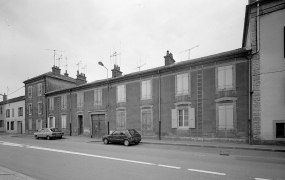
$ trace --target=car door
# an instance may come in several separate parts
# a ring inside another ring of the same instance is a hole
[[[118,137],[118,142],[123,143],[124,141],[124,139],[126,139],[125,131],[120,131],[120,135]]]
[[[109,141],[112,142],[118,142],[118,138],[119,138],[120,131],[114,131],[110,137],[109,135]]]

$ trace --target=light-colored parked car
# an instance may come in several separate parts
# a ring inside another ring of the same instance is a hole
[[[59,138],[61,139],[64,134],[64,133],[57,128],[42,128],[44,129],[39,129],[38,132],[35,132],[34,135],[36,139],[43,138],[45,138],[49,140],[52,138]]]

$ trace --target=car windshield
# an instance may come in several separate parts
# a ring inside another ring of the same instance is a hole
[[[133,130],[129,130],[129,132],[132,136],[138,133],[135,129],[131,129]]]
[[[53,132],[62,132],[57,128],[51,128],[50,130]]]

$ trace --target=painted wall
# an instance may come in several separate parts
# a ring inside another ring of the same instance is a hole
[[[285,15],[285,9],[261,16],[260,21],[260,61],[261,71],[260,69],[261,77],[261,83],[260,87],[261,91],[261,140],[274,140],[274,131],[273,120],[285,120],[285,94],[284,96],[285,88],[285,75],[284,40],[284,29],[285,23],[284,19]]]
[[[6,117],[6,127],[7,129],[7,122],[9,122],[9,130],[6,129],[7,134],[8,133],[17,133],[22,134],[20,133],[25,133],[25,101],[23,100],[20,101],[11,103],[9,103],[5,105],[5,109],[10,109],[10,117]],[[18,108],[21,107],[23,108],[23,116],[18,116]],[[12,131],[11,128],[11,122],[14,122],[14,128]],[[14,110],[14,115],[13,117],[12,110],[13,108]]]

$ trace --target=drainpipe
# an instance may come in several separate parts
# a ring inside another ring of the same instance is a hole
[[[108,136],[110,132],[109,127],[109,120],[108,115],[110,115],[109,108],[109,93],[110,95],[109,90],[109,79],[107,82],[108,91],[107,98],[107,104],[108,102],[107,107],[107,115],[106,113],[107,124]]]
[[[71,109],[72,105],[72,102],[71,89],[69,90],[70,92],[70,104],[69,102],[70,106],[69,121],[69,126],[70,132],[70,136],[72,136],[72,126],[71,122],[72,110],[71,112],[72,108]]]
[[[159,91],[158,93],[159,97],[159,140],[161,140],[161,78],[160,71],[158,71],[159,77]]]
[[[252,61],[251,60],[252,56],[250,54],[249,57],[249,112],[248,127],[248,142],[250,146],[252,143],[251,139],[252,133],[252,96],[253,92],[252,87],[252,64],[251,66]]]
[[[48,103],[46,95],[45,96],[45,102],[46,116],[46,123],[45,121],[46,125],[45,123],[46,129],[47,127],[48,122],[47,124],[48,121]],[[47,93],[47,87],[46,76],[44,76],[45,89],[45,93]]]

